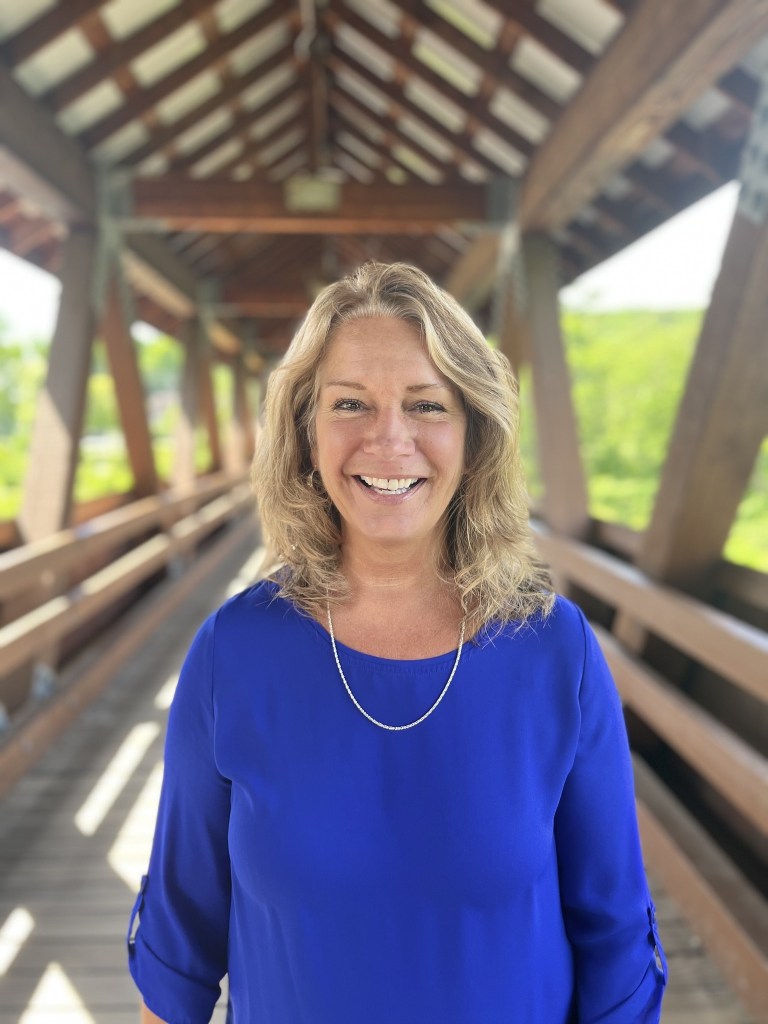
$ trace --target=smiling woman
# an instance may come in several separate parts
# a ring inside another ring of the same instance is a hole
[[[628,747],[618,696],[594,636],[579,609],[551,592],[546,574],[532,556],[518,446],[516,386],[504,357],[492,350],[465,312],[421,272],[407,266],[370,264],[320,294],[270,382],[253,480],[273,561],[270,576],[229,601],[199,630],[182,672],[170,714],[163,792],[149,869],[136,902],[141,924],[129,940],[130,967],[146,1003],[145,1020],[201,1023],[209,1019],[224,973],[229,974],[230,1018],[237,1024],[361,1024],[488,1024],[502,1020],[533,1024],[655,1024],[667,974],[640,852]]]

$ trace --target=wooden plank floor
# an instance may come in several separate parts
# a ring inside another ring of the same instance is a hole
[[[147,863],[160,777],[164,719],[179,666],[196,626],[227,594],[249,583],[257,564],[252,546],[239,549],[208,586],[189,596],[182,611],[119,674],[101,700],[92,706],[5,800],[0,821],[0,1024],[137,1024],[139,998],[126,971],[124,938],[132,897]],[[680,916],[672,900],[655,885],[654,890],[662,937],[670,959],[671,980],[665,1003],[664,1024],[753,1024]],[[224,1008],[220,1005],[213,1020],[223,1024]]]

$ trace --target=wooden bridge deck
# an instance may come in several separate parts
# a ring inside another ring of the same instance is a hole
[[[227,593],[248,583],[254,572],[254,547],[244,545],[228,560],[210,586],[188,596],[181,612],[118,674],[102,699],[91,707],[4,801],[0,823],[0,1024],[136,1024],[138,997],[125,968],[124,935],[133,895],[147,861],[160,779],[164,719],[179,666],[196,625]],[[754,1024],[676,910],[673,900],[656,885],[654,889],[662,935],[670,960],[671,980],[666,1000],[664,1024]],[[224,1022],[222,1005],[213,1020]]]

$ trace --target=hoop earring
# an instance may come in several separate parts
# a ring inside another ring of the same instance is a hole
[[[317,469],[314,466],[308,475],[305,478],[305,483],[306,487],[316,493],[322,493],[317,487],[315,483],[315,478],[316,474],[319,476]]]

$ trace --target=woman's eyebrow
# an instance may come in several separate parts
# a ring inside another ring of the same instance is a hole
[[[357,382],[342,380],[329,380],[324,383],[322,387],[339,387],[357,390],[367,390],[363,384]]]

